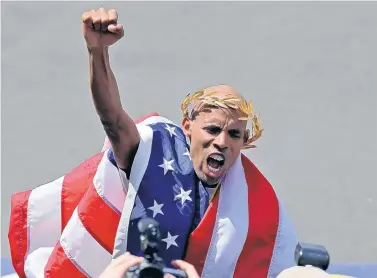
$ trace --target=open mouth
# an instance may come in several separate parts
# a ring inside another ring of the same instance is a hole
[[[224,164],[225,162],[225,157],[221,154],[211,154],[207,159],[208,170],[213,173],[215,174],[219,172]]]

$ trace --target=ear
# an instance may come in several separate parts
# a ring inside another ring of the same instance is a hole
[[[182,121],[182,128],[185,135],[187,137],[190,139],[191,139],[191,121],[186,117],[184,117]]]

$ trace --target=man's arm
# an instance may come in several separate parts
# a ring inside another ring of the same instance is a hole
[[[97,11],[91,11],[83,14],[83,32],[87,45],[89,56],[90,78],[90,84],[94,106],[106,133],[112,146],[116,163],[119,168],[126,169],[130,168],[140,140],[139,134],[136,126],[134,122],[127,113],[123,110],[116,80],[114,74],[111,69],[109,58],[109,46],[113,44],[123,37],[124,32],[122,25],[117,23],[117,14],[115,10],[111,10],[107,11],[102,8]]]
[[[108,49],[96,49],[92,50],[89,50],[90,70],[90,83],[94,105],[101,122],[112,146],[116,162],[119,168],[126,169],[130,168],[135,153],[140,139],[138,131],[134,122],[127,113],[123,110],[115,77],[110,66]]]

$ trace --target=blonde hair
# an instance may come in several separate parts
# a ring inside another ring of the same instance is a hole
[[[235,96],[231,94],[225,96],[221,98],[217,96],[219,94],[215,91],[208,93],[204,90],[200,90],[191,95],[189,93],[181,103],[181,109],[183,116],[191,119],[194,111],[194,102],[198,101],[204,104],[224,108],[229,108],[237,110],[246,116],[238,118],[241,120],[251,121],[252,126],[252,130],[247,129],[245,136],[246,139],[244,144],[243,149],[255,148],[256,147],[253,143],[261,137],[263,130],[260,123],[259,115],[253,112],[253,107],[252,102]]]

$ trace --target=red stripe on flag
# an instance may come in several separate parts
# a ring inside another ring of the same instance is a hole
[[[93,184],[92,184],[78,206],[78,214],[81,221],[83,225],[96,241],[100,243],[111,255],[112,252],[115,238],[118,226],[120,220],[120,216],[99,196]]]
[[[188,245],[186,253],[185,260],[193,265],[199,274],[201,274],[205,263],[207,254],[210,244],[212,236],[215,223],[218,206],[219,198],[220,195],[218,190],[215,196],[209,205],[202,219],[197,227],[191,234],[189,238]]]
[[[44,277],[49,278],[47,277],[61,278],[76,277],[74,278],[86,277],[73,263],[66,255],[59,241],[53,251],[45,267]]]
[[[135,122],[134,120],[135,124],[137,124],[145,120],[150,117],[155,116],[160,116],[159,114],[155,112],[152,112],[148,114],[135,120]]]
[[[64,177],[62,192],[62,231],[63,231],[74,211],[89,188],[89,187],[93,185],[93,179],[99,164],[105,152],[101,152],[82,163]],[[112,252],[112,247],[109,240],[111,238],[114,240],[116,232],[112,233],[114,231],[114,227],[117,226],[120,218],[97,194],[96,200],[98,207],[104,209],[105,211],[98,209],[93,206],[84,209],[85,205],[80,205],[79,211],[81,211],[82,220],[84,225],[91,233],[94,238],[98,239],[101,244],[109,251]],[[89,216],[89,211],[94,209],[106,215],[105,220],[108,216],[109,229],[110,235],[105,235],[106,231],[104,230],[106,226],[96,222],[93,218],[84,216]],[[154,112],[135,120],[135,123],[139,123],[153,116],[158,116],[160,115]],[[87,194],[92,194],[95,192],[92,191]]]
[[[96,172],[99,164],[104,154],[105,153],[101,152],[82,163],[64,177],[62,189],[61,211],[62,211],[61,219],[62,223],[62,231],[63,231],[68,222],[83,196],[88,189],[93,183],[93,179]]]
[[[246,156],[242,155],[242,162],[248,186],[249,223],[248,235],[243,249],[238,260],[234,274],[234,277],[240,278],[257,277],[267,277],[273,253],[279,222],[279,206],[277,198],[271,185],[262,174]]]
[[[93,186],[93,178],[97,170],[97,168],[104,154],[105,153],[101,152],[82,163],[64,177],[61,196],[61,229],[63,231],[74,211],[89,188],[89,186]],[[31,191],[21,192],[13,195],[11,199],[11,215],[8,236],[13,266],[19,277],[26,277],[24,270],[24,262],[28,247],[27,213],[28,207],[28,201]],[[114,223],[118,223],[120,218],[111,208],[104,204],[103,199],[99,207],[97,203],[94,207],[101,208],[106,211],[104,214],[108,215],[109,219],[105,218],[107,222],[112,223],[106,226],[102,223],[98,223],[84,216],[89,214],[90,208],[82,209],[79,208],[84,224],[94,237],[101,242],[106,249],[110,248],[109,240],[110,236],[104,235],[106,231],[111,234],[112,242],[115,238]],[[59,243],[58,243],[50,257],[45,269],[51,269],[46,272],[46,277],[85,277],[66,256]],[[160,116],[154,112],[135,120],[135,123],[139,123],[153,116]],[[87,196],[95,193],[90,189]],[[95,199],[99,202],[101,200]]]
[[[114,242],[118,226],[121,217],[99,196],[93,184],[93,179],[99,163],[102,158],[100,154],[88,160],[85,173],[89,175],[85,181],[90,184],[85,194],[79,202],[78,207],[78,213],[80,220],[85,228],[98,243],[111,254],[112,254]],[[69,185],[73,188],[78,188],[82,182],[82,178],[72,175],[72,183]],[[134,123],[139,123],[153,116],[159,116],[158,114],[153,112],[143,117],[136,119]],[[77,169],[78,175],[82,174],[81,169]],[[73,209],[70,213],[69,217],[73,214]],[[77,186],[73,184],[77,182]]]
[[[23,192],[12,195],[11,200],[11,206],[10,223],[9,227],[8,236],[9,241],[13,267],[20,278],[26,277],[24,270],[24,263],[25,258],[28,248],[28,239],[27,218],[28,202],[32,189],[27,191]]]

